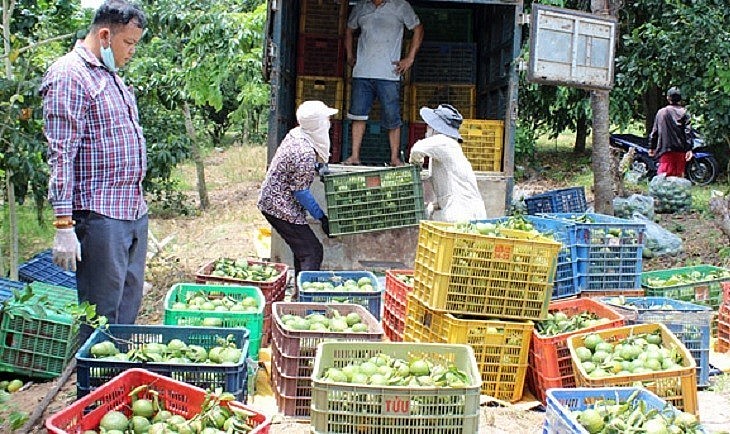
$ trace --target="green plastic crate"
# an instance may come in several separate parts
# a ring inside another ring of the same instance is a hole
[[[366,232],[417,225],[425,216],[425,208],[420,170],[417,166],[408,165],[400,167],[330,174],[324,176],[324,181],[330,230],[332,235],[339,235]]]
[[[700,265],[696,266],[685,267],[645,272],[641,274],[641,280],[646,296],[665,297],[677,300],[703,304],[718,309],[722,301],[722,282],[730,281],[730,271],[724,268],[708,265]],[[703,277],[696,282],[663,287],[655,286],[649,283],[649,279],[667,279],[674,275],[694,273],[700,273]]]
[[[165,311],[164,318],[164,325],[195,326],[214,326],[210,324],[204,324],[204,320],[209,319],[220,320],[214,327],[244,328],[249,330],[249,355],[252,359],[257,360],[261,343],[264,315],[264,310],[266,302],[260,288],[249,286],[219,285],[184,283],[180,283],[172,286],[166,295],[164,302]],[[256,312],[235,312],[188,310],[172,310],[173,303],[180,302],[186,303],[188,294],[192,294],[202,292],[211,295],[229,296],[237,301],[249,296],[255,297],[258,307]]]
[[[77,290],[55,286],[39,282],[34,282],[29,285],[35,296],[26,304],[30,304],[44,294],[53,310],[46,310],[44,315],[40,315],[29,307],[11,312],[3,312],[0,321],[0,370],[36,378],[50,379],[60,375],[79,347],[78,336],[78,326],[70,315],[59,312],[69,304],[77,304]]]

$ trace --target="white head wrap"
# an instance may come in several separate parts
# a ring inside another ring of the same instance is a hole
[[[302,133],[310,138],[314,145],[314,149],[318,156],[324,163],[328,162],[330,154],[330,139],[329,135],[330,123],[329,117],[339,112],[337,109],[331,108],[321,101],[304,101],[298,108],[296,114],[300,129]]]

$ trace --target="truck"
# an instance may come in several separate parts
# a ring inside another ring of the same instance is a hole
[[[514,183],[514,145],[518,107],[519,70],[525,64],[520,59],[524,27],[530,20],[523,12],[523,0],[409,0],[424,26],[424,41],[409,74],[403,80],[403,99],[402,158],[407,161],[408,152],[414,141],[423,136],[425,126],[417,115],[419,106],[450,103],[458,108],[465,119],[490,120],[498,150],[491,165],[485,170],[474,166],[478,184],[489,217],[504,216],[510,205]],[[349,123],[345,115],[349,106],[349,71],[344,58],[344,27],[354,1],[340,0],[268,0],[266,35],[263,57],[264,73],[270,84],[270,112],[268,130],[268,162],[272,159],[281,140],[296,123],[295,112],[298,103],[305,99],[319,99],[341,111],[333,121],[331,135],[333,158],[329,168],[334,171],[363,169],[337,165],[349,155]],[[592,51],[582,41],[602,40],[603,36],[590,38],[580,34],[592,27],[569,18],[548,16],[551,11],[537,18],[534,11],[531,19],[549,23],[544,45],[537,45],[539,38],[532,36],[530,50],[536,60],[546,60],[547,67],[538,66],[530,70],[530,77],[538,81],[555,84],[563,82],[550,74],[578,74],[577,86],[596,87],[590,80],[593,72],[613,77],[613,73],[591,58],[592,53],[606,52],[608,44]],[[351,235],[330,239],[318,234],[325,245],[324,269],[345,269],[412,268],[419,228],[411,227]],[[378,107],[373,107],[360,154],[365,163],[381,167],[388,155],[387,132],[378,128]],[[291,263],[291,253],[279,237],[272,234],[272,259]],[[323,184],[317,179],[311,189],[319,203],[325,205]],[[424,188],[427,197],[433,193],[425,179]],[[405,31],[404,47],[410,42]],[[585,58],[575,62],[576,54]],[[563,57],[555,52],[568,52]],[[579,42],[571,47],[571,40]]]

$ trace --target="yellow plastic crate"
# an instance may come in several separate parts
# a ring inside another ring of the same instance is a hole
[[[530,321],[514,322],[490,320],[459,319],[448,313],[440,313],[430,309],[411,295],[408,298],[404,338],[404,342],[428,342],[454,344],[466,344],[472,347],[482,379],[481,393],[506,401],[515,402],[521,399],[528,366],[528,357],[532,332],[535,325]]]
[[[409,105],[410,103],[410,120],[415,122],[422,121],[419,111],[421,107],[426,106],[431,108],[435,108],[440,104],[450,104],[456,108],[461,114],[464,119],[468,118],[472,119],[476,117],[476,85],[429,83],[416,83],[410,85],[408,90],[410,94]]]
[[[504,122],[499,120],[464,119],[460,129],[463,140],[461,145],[463,153],[472,165],[473,170],[478,171],[494,171],[498,172],[502,170],[502,158],[504,127]]]
[[[506,319],[529,320],[538,320],[546,318],[552,291],[558,254],[562,245],[554,240],[521,231],[503,230],[503,234],[511,238],[465,233],[455,229],[453,224],[421,220],[414,269],[415,286],[414,291],[415,296],[433,310],[455,314],[464,314]]]
[[[676,369],[638,374],[593,378],[588,375],[577,357],[575,349],[584,345],[585,337],[589,334],[580,334],[569,337],[567,341],[570,352],[577,387],[608,387],[621,386],[634,387],[637,382],[678,409],[693,414],[698,415],[696,363],[691,354],[678,338],[663,324],[656,324],[648,323],[597,331],[592,332],[602,337],[604,341],[613,343],[630,336],[646,333],[652,333],[660,329],[662,339],[662,346],[671,349],[676,349],[682,356],[682,368]]]
[[[297,108],[302,102],[309,100],[318,100],[323,102],[329,106],[340,110],[332,117],[336,119],[342,119],[344,83],[343,78],[312,76],[300,76],[297,78],[296,97],[296,104]]]

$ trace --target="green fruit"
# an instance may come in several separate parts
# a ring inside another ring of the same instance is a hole
[[[154,416],[153,421],[154,423],[165,422],[169,420],[173,415],[170,411],[166,410],[161,410]]]
[[[594,434],[599,432],[603,430],[604,424],[604,420],[598,411],[591,409],[587,409],[577,415],[578,420],[586,429],[589,433]]]
[[[430,374],[430,370],[429,366],[427,362],[423,360],[413,360],[409,365],[409,370],[412,375],[417,376],[425,376]]]
[[[576,354],[580,360],[581,362],[585,362],[591,360],[592,356],[591,352],[588,348],[584,347],[579,347],[575,349]]]
[[[145,418],[151,418],[155,413],[154,406],[151,400],[145,399],[139,399],[134,401],[132,405],[132,412],[134,416],[141,416]]]
[[[102,418],[100,422],[100,428],[107,431],[115,430],[122,431],[126,430],[129,422],[126,416],[122,412],[113,410],[114,411],[107,412]]]
[[[593,351],[600,342],[603,342],[603,339],[597,334],[590,334],[585,337],[584,342],[584,346],[590,350]]]
[[[361,322],[361,318],[359,314],[355,312],[348,313],[345,319],[348,326],[353,326],[353,325]]]
[[[362,323],[358,323],[353,325],[352,326],[352,331],[356,333],[363,333],[368,332],[368,327],[366,324]]]
[[[21,380],[15,379],[9,383],[7,387],[7,391],[11,393],[17,392],[19,389],[23,387],[23,383]]]
[[[223,325],[223,321],[219,318],[207,317],[203,319],[202,324],[203,326],[210,327],[220,327]]]
[[[146,417],[134,415],[131,419],[129,423],[129,428],[136,434],[142,434],[148,431],[151,424],[149,420]]]

